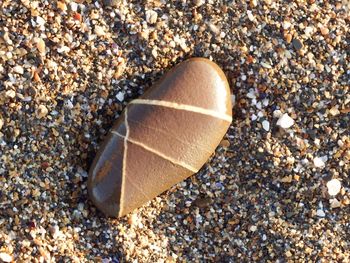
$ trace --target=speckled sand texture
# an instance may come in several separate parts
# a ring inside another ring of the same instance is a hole
[[[231,1],[198,0],[166,1],[112,1],[63,1],[0,0],[0,262],[251,262],[350,262],[350,256],[350,48],[350,1],[273,1],[269,0]],[[121,219],[106,219],[87,199],[87,172],[100,143],[127,103],[141,94],[165,72],[177,63],[194,56],[210,58],[220,65],[228,77],[233,93],[234,119],[227,135],[213,156],[198,174],[181,183],[134,213]]]

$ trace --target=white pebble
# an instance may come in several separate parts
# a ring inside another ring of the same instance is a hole
[[[288,21],[284,21],[283,24],[283,29],[287,30],[288,29],[291,27],[291,23]]]
[[[7,263],[7,262],[11,262],[13,261],[13,257],[9,254],[4,252],[0,252],[0,260]]]
[[[200,6],[204,4],[205,4],[205,0],[195,0],[194,2],[195,6],[199,7]]]
[[[46,22],[42,17],[38,16],[37,15],[36,22],[39,26],[43,26]]]
[[[256,95],[254,89],[250,89],[248,93],[247,92],[247,97],[251,99],[257,98],[256,97]]]
[[[335,196],[336,195],[340,192],[341,188],[341,182],[337,179],[333,179],[329,181],[328,181],[326,185],[327,185],[329,195]]]
[[[263,101],[263,105],[266,107],[267,105],[268,107],[269,101],[268,99],[264,99]]]
[[[257,230],[257,226],[253,225],[252,225],[249,230],[252,232],[255,232]]]
[[[262,105],[260,101],[258,102],[257,102],[256,106],[260,111],[262,109]]]
[[[76,12],[78,8],[78,4],[74,2],[72,2],[70,3],[71,9],[73,12]]]
[[[294,120],[286,113],[284,114],[278,119],[277,124],[278,125],[283,128],[286,129],[290,128],[294,124]]]
[[[310,35],[313,31],[313,28],[311,27],[306,27],[304,31],[306,35]]]
[[[325,217],[325,213],[322,209],[318,209],[316,212],[316,215],[319,217]]]
[[[116,97],[120,102],[124,101],[124,93],[122,92],[118,92],[116,95]]]
[[[337,107],[332,107],[329,111],[329,113],[333,116],[339,115],[340,113],[340,112]]]
[[[335,198],[331,199],[330,200],[330,207],[333,208],[337,208],[341,207],[341,203]]]
[[[279,110],[275,110],[273,113],[273,117],[275,118],[279,118],[283,115],[281,111]]]
[[[252,15],[252,11],[248,10],[247,13],[248,18],[250,21],[254,21],[255,18],[253,14]]]
[[[18,65],[13,68],[14,72],[18,73],[19,74],[23,74],[24,72],[24,70],[22,66]]]
[[[262,122],[262,125],[264,129],[264,130],[269,131],[270,129],[270,125],[269,121],[265,120]]]
[[[74,106],[71,100],[67,99],[64,103],[64,106],[69,109],[75,108],[74,107]]]
[[[66,46],[63,46],[57,49],[58,54],[59,53],[66,53],[70,51],[70,48]]]
[[[105,31],[104,31],[103,27],[99,26],[96,25],[94,31],[94,32],[97,36],[101,36],[105,35]]]
[[[313,160],[314,166],[318,168],[321,168],[325,166],[325,161],[327,161],[327,157],[325,156],[321,157],[315,157]]]
[[[157,20],[158,15],[157,12],[156,12],[152,10],[147,10],[146,13],[146,19],[147,23],[151,24],[155,24]]]
[[[261,62],[260,64],[265,68],[271,69],[273,67],[271,65],[265,62]]]
[[[11,98],[15,98],[16,94],[17,93],[13,90],[9,90],[5,92],[5,96]]]
[[[257,118],[258,117],[254,114],[252,114],[251,119],[253,121],[255,121]]]

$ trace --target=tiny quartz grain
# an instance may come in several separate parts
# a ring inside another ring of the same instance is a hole
[[[39,105],[36,111],[36,114],[39,119],[43,118],[48,114],[48,110],[46,106],[44,105]]]
[[[328,180],[327,185],[329,195],[333,196],[337,195],[340,191],[341,187],[341,182],[337,179],[333,179],[329,181]]]

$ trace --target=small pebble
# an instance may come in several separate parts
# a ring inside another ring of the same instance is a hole
[[[252,8],[257,7],[257,4],[258,6],[257,0],[250,0],[250,5]]]
[[[319,209],[316,211],[316,215],[319,217],[325,217],[325,213],[323,209]]]
[[[122,1],[120,0],[104,0],[103,2],[105,6],[115,7],[119,5],[118,4]]]
[[[311,27],[306,27],[304,31],[305,35],[309,36],[313,31],[313,28]]]
[[[303,48],[303,44],[302,43],[299,39],[295,38],[296,39],[293,39],[292,43],[294,48],[297,50],[299,50]]]
[[[105,31],[104,31],[103,27],[99,26],[95,26],[94,33],[98,36],[104,36],[105,35]]]
[[[128,223],[132,226],[137,224],[138,218],[137,214],[136,213],[132,213],[129,218],[128,221]]]
[[[322,35],[325,36],[329,34],[329,29],[326,27],[321,27],[320,30]]]
[[[289,258],[293,256],[293,254],[289,251],[291,250],[287,250],[285,253],[286,257]]]
[[[0,261],[4,262],[8,263],[6,262],[11,262],[13,261],[13,257],[9,254],[5,252],[0,252]]]
[[[285,129],[287,129],[294,125],[294,120],[286,113],[279,117],[279,118],[277,122],[277,125]]]
[[[61,10],[63,12],[65,12],[67,10],[67,6],[66,6],[65,2],[61,1],[58,1],[57,4],[57,8]]]
[[[23,74],[24,72],[24,70],[22,66],[16,65],[18,66],[16,66],[13,68],[14,72],[18,73],[19,74]]]
[[[37,41],[36,46],[38,50],[41,55],[45,54],[45,50],[46,46],[44,40],[40,38],[38,38]]]
[[[328,181],[326,185],[328,189],[328,194],[332,196],[334,196],[338,194],[340,192],[341,188],[341,182],[337,179],[333,179],[329,181]]]
[[[201,5],[205,4],[205,0],[194,0],[194,4],[196,7],[203,6]]]
[[[288,44],[291,43],[292,39],[292,35],[290,34],[286,34],[285,37],[286,41]]]
[[[269,131],[270,129],[270,125],[269,121],[265,120],[262,122],[263,129],[266,131]]]
[[[49,230],[53,238],[56,239],[61,235],[61,233],[58,226],[56,225],[54,226],[49,228]]]
[[[330,199],[330,207],[333,208],[337,208],[341,207],[341,202],[339,202],[339,200],[335,198],[331,198],[333,199]]]
[[[231,143],[227,140],[225,139],[221,141],[220,144],[223,148],[229,148],[230,144]]]
[[[45,105],[39,105],[39,106],[36,111],[36,115],[39,119],[43,118],[48,114],[48,110]]]
[[[329,111],[329,113],[333,116],[335,116],[340,114],[340,112],[338,108],[339,107],[332,107]]]
[[[252,12],[253,11],[247,10],[247,14],[248,18],[250,21],[254,21],[255,18]]]
[[[124,100],[124,96],[125,98],[124,92],[119,92],[116,94],[116,98],[121,102],[125,101]]]
[[[194,205],[200,208],[204,208],[209,206],[212,202],[211,198],[207,197],[203,198],[200,198],[196,199],[193,203]]]
[[[326,158],[324,157],[315,157],[313,160],[314,166],[318,168],[321,168],[325,166],[325,162]]]
[[[42,18],[43,17],[37,16],[36,21],[37,25],[41,26],[39,27],[43,26],[45,26],[43,25],[47,22]]]
[[[291,27],[291,23],[288,21],[284,21],[283,24],[283,29],[287,30],[288,29]]]
[[[57,50],[58,53],[66,53],[70,51],[70,48],[66,46],[61,46],[63,47],[59,47]]]
[[[5,96],[9,98],[15,98],[16,94],[17,93],[13,90],[9,90],[5,92]]]
[[[280,110],[275,110],[273,113],[273,117],[276,118],[280,118],[283,114]]]
[[[255,232],[257,230],[257,226],[253,225],[252,225],[249,230],[252,232]]]
[[[152,10],[147,10],[146,13],[146,19],[147,23],[151,24],[155,24],[157,20],[158,15],[157,12],[156,12]]]

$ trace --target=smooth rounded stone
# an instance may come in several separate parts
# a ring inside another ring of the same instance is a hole
[[[232,120],[232,109],[229,85],[223,72],[215,63],[203,58],[193,58],[179,64],[162,77],[159,81],[142,96],[130,102],[109,133],[96,156],[89,173],[88,188],[90,197],[95,205],[108,216],[116,217],[125,215],[144,204],[171,187],[195,173],[202,167],[219,144],[226,132]]]
[[[341,182],[337,179],[333,179],[329,181],[328,181],[326,185],[327,186],[329,195],[334,196],[338,194],[340,192],[341,188]]]
[[[295,38],[296,39],[293,39],[292,43],[295,49],[298,50],[302,49],[303,48],[303,44],[302,43],[299,39]]]

